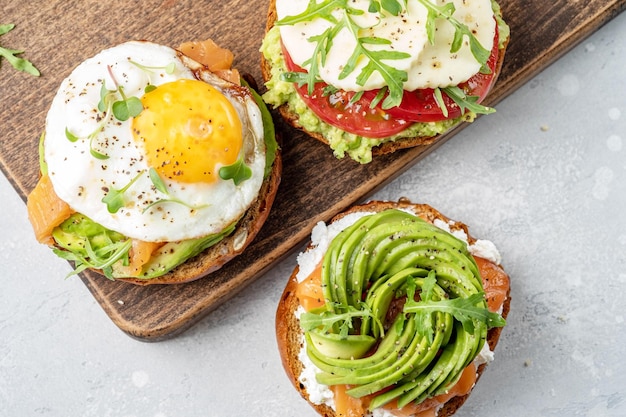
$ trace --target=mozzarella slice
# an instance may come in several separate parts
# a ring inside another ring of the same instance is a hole
[[[366,44],[365,48],[371,51],[387,50],[408,53],[408,58],[381,60],[385,64],[407,73],[404,89],[411,91],[416,89],[442,87],[458,84],[468,79],[479,71],[481,66],[472,55],[467,37],[458,53],[449,53],[455,30],[452,24],[442,18],[436,20],[435,45],[428,43],[426,27],[428,13],[426,8],[418,2],[412,1],[397,17],[384,12],[379,13],[368,13],[369,0],[355,0],[350,2],[350,7],[361,10],[363,14],[350,16],[360,29],[358,34],[359,38],[374,37],[389,40],[389,44]],[[343,27],[334,38],[323,65],[318,61],[320,66],[319,75],[324,82],[347,91],[361,91],[381,88],[387,84],[379,71],[374,71],[361,86],[357,81],[357,77],[370,61],[366,56],[362,55],[355,69],[348,75],[340,78],[340,74],[357,46],[355,36],[347,27]],[[310,21],[280,26],[282,42],[295,64],[308,70],[317,44],[311,39],[336,26],[332,22],[319,17]],[[454,0],[456,10],[453,17],[470,28],[483,47],[490,50],[493,44],[496,27],[490,0]],[[310,0],[277,0],[276,4],[278,19],[300,14],[307,9]],[[339,7],[331,13],[339,23],[346,19],[345,9]],[[440,6],[448,1],[430,0]]]

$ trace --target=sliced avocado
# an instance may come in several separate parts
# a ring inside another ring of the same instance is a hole
[[[317,375],[318,382],[328,385],[345,384],[352,386],[346,393],[356,398],[385,391],[372,397],[371,410],[396,398],[401,405],[443,393],[458,380],[462,371],[474,358],[485,342],[488,323],[462,314],[451,299],[475,297],[482,293],[482,283],[477,266],[467,247],[467,243],[413,215],[399,210],[387,210],[379,213],[364,216],[337,236],[330,244],[322,262],[322,286],[326,300],[325,313],[339,317],[350,311],[362,312],[357,323],[352,323],[346,336],[346,326],[336,321],[321,330],[323,326],[305,332],[308,357],[322,372]],[[385,331],[377,324],[390,319],[388,311],[394,299],[411,299]],[[379,341],[373,352],[369,352],[369,336]],[[484,298],[474,306],[480,310],[487,307]],[[360,357],[358,353],[368,350],[369,356]]]
[[[319,353],[327,357],[342,359],[348,359],[359,358],[366,354],[376,343],[376,338],[366,335],[351,335],[343,336],[336,334],[317,331],[312,331],[308,333],[311,342],[315,347]]]
[[[131,240],[121,234],[108,229],[79,213],[75,213],[53,230],[52,235],[60,249],[53,250],[58,256],[75,263],[75,271],[71,274],[76,274],[87,268],[100,269],[110,279],[126,277],[120,270],[119,266],[127,266],[129,253],[132,244]],[[161,247],[146,265],[138,278],[143,279],[149,279],[162,275],[177,266],[208,248],[216,244],[234,231],[237,223],[233,223],[221,233],[179,242],[170,242]]]
[[[208,248],[215,245],[233,232],[237,223],[234,223],[220,233],[206,236],[201,238],[187,240],[179,242],[171,242],[167,243],[161,247],[154,253],[149,262],[144,265],[140,274],[135,278],[142,279],[151,279],[162,275],[191,258],[199,254]]]

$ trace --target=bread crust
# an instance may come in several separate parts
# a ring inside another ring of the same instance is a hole
[[[372,149],[372,156],[380,155],[392,153],[398,150],[420,146],[425,146],[434,143],[444,133],[433,136],[424,136],[399,138],[393,141],[385,142],[377,146]],[[306,130],[299,122],[299,115],[289,109],[287,102],[277,108],[279,112],[286,122],[293,127],[306,133],[313,138],[327,145],[330,143],[324,136],[319,133]],[[267,16],[266,32],[272,29],[277,19],[276,0],[270,0]],[[499,51],[498,62],[497,60],[493,84],[496,82],[501,71],[504,60],[506,49],[508,45],[509,39],[506,39]],[[261,72],[265,82],[271,80],[271,65],[261,53]],[[452,126],[448,131],[453,128]]]
[[[303,368],[298,356],[302,347],[301,328],[295,312],[299,305],[296,293],[298,283],[296,278],[299,268],[296,266],[289,279],[280,299],[276,313],[275,324],[277,343],[283,366],[290,381],[303,398],[321,415],[325,417],[336,417],[333,409],[323,404],[319,405],[311,403],[305,387],[298,381]],[[450,224],[450,219],[429,205],[412,203],[404,198],[397,202],[383,201],[371,201],[365,204],[352,207],[334,217],[331,223],[351,213],[358,212],[377,212],[392,208],[409,209],[413,210],[418,216],[431,223],[437,218]],[[453,415],[469,396],[471,392],[466,395],[453,397],[438,410],[437,417],[447,417]],[[492,352],[498,343],[502,328],[498,327],[489,330],[487,334],[487,342]],[[464,229],[470,243],[475,242],[475,238],[471,237],[465,224],[457,221],[450,228],[454,230]],[[506,319],[510,308],[510,290],[505,300],[501,314]],[[477,370],[477,382],[484,371],[486,364],[481,364]]]

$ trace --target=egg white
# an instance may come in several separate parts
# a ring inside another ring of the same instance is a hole
[[[252,99],[239,93],[225,81],[213,86],[221,91],[235,107],[242,121],[246,152],[246,164],[252,169],[252,177],[236,186],[232,180],[219,180],[214,183],[182,183],[163,179],[170,189],[167,197],[155,188],[148,174],[149,167],[142,149],[136,145],[131,132],[131,120],[120,121],[112,117],[106,121],[102,130],[98,132],[103,112],[97,110],[103,79],[108,90],[116,90],[110,71],[127,96],[141,97],[147,84],[156,86],[179,79],[195,79],[194,71],[184,65],[173,48],[142,41],[124,43],[103,51],[80,64],[62,83],[47,114],[44,147],[44,159],[56,194],[74,210],[85,215],[103,226],[132,238],[148,241],[178,241],[218,233],[227,226],[238,220],[256,199],[262,183],[265,165],[265,149],[260,111]],[[124,194],[126,204],[115,213],[110,213],[102,200],[111,188],[120,189],[139,177]],[[144,211],[145,203],[174,197],[186,203],[162,202]],[[94,158],[89,148],[106,155],[107,159]],[[164,69],[173,62],[176,66],[172,74]],[[68,139],[66,130],[79,139],[73,142]],[[214,78],[201,77],[206,83]],[[152,69],[141,68],[130,61],[141,65]]]

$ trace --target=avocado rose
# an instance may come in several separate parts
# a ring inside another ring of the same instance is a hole
[[[276,318],[277,339],[285,368],[294,385],[319,413],[326,416],[395,416],[450,415],[460,406],[471,390],[486,363],[490,361],[509,307],[509,278],[500,266],[500,256],[492,242],[472,238],[463,224],[452,221],[431,207],[402,201],[398,203],[374,202],[354,207],[337,217],[328,225],[321,223],[313,230],[311,245],[298,257],[298,266],[291,277],[279,305]]]

